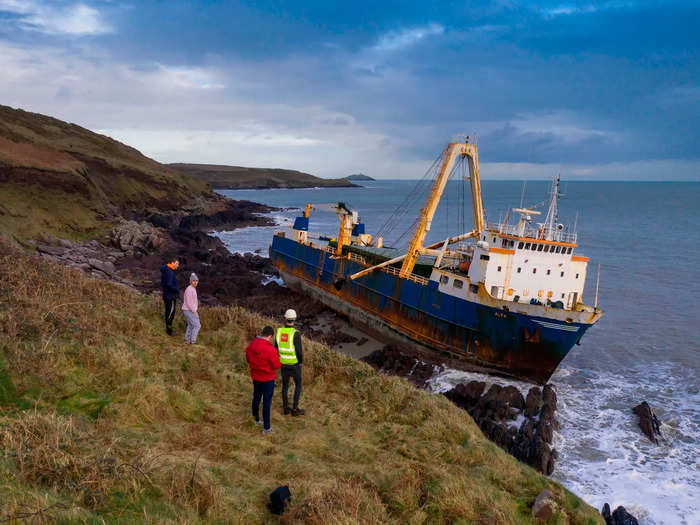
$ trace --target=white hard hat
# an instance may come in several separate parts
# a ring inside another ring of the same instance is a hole
[[[290,320],[295,320],[297,317],[296,311],[292,309],[288,309],[285,313],[284,315],[285,319]]]

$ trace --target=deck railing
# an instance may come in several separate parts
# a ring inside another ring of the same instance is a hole
[[[577,234],[559,230],[548,232],[543,228],[526,225],[521,234],[518,224],[492,223],[488,223],[487,229],[502,234],[521,237],[558,242],[577,243]]]
[[[348,259],[361,264],[365,266],[369,266],[365,258],[353,252],[348,252]],[[428,285],[429,279],[415,274],[411,274],[406,278],[412,281],[422,285]],[[391,266],[387,266],[377,269],[389,274],[399,276],[401,271],[398,268]]]

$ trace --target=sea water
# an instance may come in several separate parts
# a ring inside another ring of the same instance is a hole
[[[626,507],[645,524],[700,524],[700,313],[700,183],[563,182],[559,222],[577,227],[579,247],[575,253],[590,257],[584,300],[591,305],[594,300],[597,269],[600,263],[599,305],[606,314],[585,334],[580,346],[575,346],[551,378],[558,392],[560,429],[554,443],[560,454],[553,477],[599,510],[605,502]],[[427,182],[381,180],[359,188],[222,191],[233,199],[246,199],[282,208],[272,214],[281,227],[289,226],[304,204],[342,202],[358,211],[370,234],[383,227],[386,245],[407,246],[414,221],[426,199]],[[545,220],[550,183],[540,181],[523,183],[512,181],[483,181],[483,200],[489,222],[503,222],[509,209],[523,205],[542,211],[534,220]],[[428,235],[428,243],[472,229],[469,190],[459,181],[450,181]],[[267,253],[274,227],[256,227],[219,234],[231,251]],[[631,408],[646,400],[660,417],[664,438],[659,446],[652,444],[641,432]],[[431,380],[436,392],[480,376],[448,369]],[[310,230],[337,235],[338,219],[333,213],[312,211]],[[391,215],[398,206],[407,211],[399,217]],[[508,222],[517,222],[511,211]]]

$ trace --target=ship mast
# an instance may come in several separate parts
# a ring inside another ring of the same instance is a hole
[[[554,240],[554,235],[557,230],[558,218],[558,202],[560,177],[558,173],[554,180],[550,192],[550,203],[544,225],[545,229],[545,238],[548,240]]]
[[[455,162],[458,156],[467,157],[469,165],[472,203],[473,221],[474,230],[469,235],[478,237],[483,229],[484,223],[478,163],[478,151],[476,146],[465,141],[465,143],[449,143],[443,155],[443,162],[436,180],[426,205],[421,211],[419,223],[401,267],[400,277],[406,278],[411,274],[418,258],[425,251],[424,242],[427,233],[430,229],[433,218]]]

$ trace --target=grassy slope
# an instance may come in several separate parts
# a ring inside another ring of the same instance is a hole
[[[304,371],[306,418],[282,417],[278,390],[273,403],[273,436],[262,436],[249,417],[251,385],[242,349],[267,320],[238,308],[207,308],[202,311],[201,347],[190,348],[163,334],[159,297],[145,296],[23,254],[0,255],[0,506],[0,519],[45,509],[41,517],[72,521],[227,522],[242,523],[271,522],[264,505],[269,491],[279,485],[290,485],[294,502],[283,523],[530,523],[530,506],[541,489],[550,488],[563,509],[551,523],[599,523],[598,513],[557,484],[521,464],[485,439],[468,415],[442,397],[419,391],[401,379],[379,375],[369,367],[312,342],[307,347]]]
[[[75,125],[42,115],[0,106],[0,230],[12,233],[18,239],[33,238],[44,232],[77,238],[96,236],[110,226],[115,217],[122,213],[143,213],[150,209],[168,209],[186,205],[196,196],[210,197],[212,193],[205,183],[188,177],[144,156],[133,148]]]
[[[176,163],[169,166],[190,176],[204,181],[210,184],[213,188],[222,189],[282,188],[323,187],[351,187],[355,185],[346,179],[323,179],[310,174],[293,170],[274,168],[255,168],[219,165],[193,164]]]

